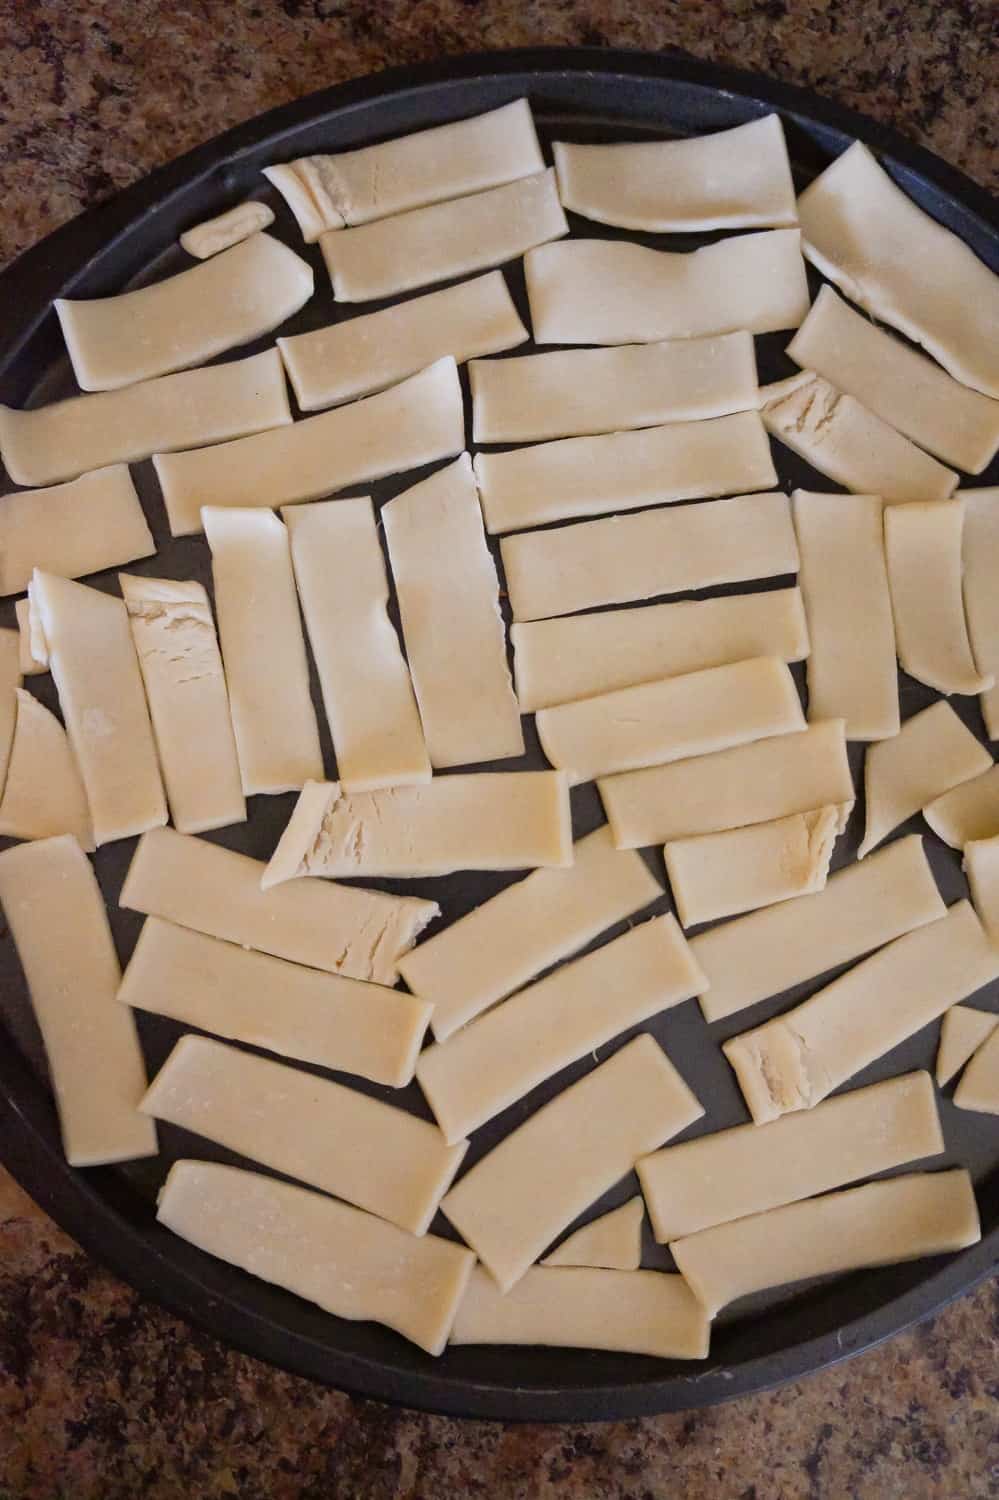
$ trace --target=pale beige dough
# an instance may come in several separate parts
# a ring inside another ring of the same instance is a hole
[[[999,573],[999,488],[960,490],[959,497],[964,501],[965,511],[962,547],[964,604],[968,631],[976,664],[983,674],[993,676],[999,684],[999,589],[995,586]],[[981,707],[989,739],[999,739],[999,685],[994,685],[981,695]]]
[[[994,1028],[988,1038],[982,1042],[969,1061],[954,1094],[954,1103],[959,1108],[999,1115],[999,1039]]]
[[[981,673],[975,662],[964,611],[962,549],[964,503],[959,500],[884,507],[885,545],[899,663],[910,675],[944,693],[984,693],[995,685],[994,676]]]
[[[641,1232],[644,1215],[644,1202],[640,1195],[632,1198],[619,1207],[591,1220],[562,1241],[560,1245],[539,1263],[545,1266],[573,1266],[622,1271],[638,1271],[641,1260]]]
[[[962,849],[970,842],[990,839],[999,833],[999,767],[992,765],[989,770],[966,781],[937,797],[922,809],[930,828],[945,842],[955,849]]]
[[[303,174],[302,165],[307,159],[303,158],[298,162],[276,164],[262,168],[263,175],[279,193],[293,214],[306,242],[313,243],[327,227],[338,227],[337,223],[329,226],[323,222],[323,216],[312,191],[310,183]],[[310,179],[315,182],[315,173],[311,172]]]
[[[275,216],[268,204],[254,200],[247,200],[223,213],[200,223],[181,233],[179,243],[184,250],[197,260],[205,260],[239,243],[255,233],[268,228],[274,222]]]
[[[951,1081],[978,1049],[999,1025],[999,1016],[964,1005],[954,1005],[943,1015],[936,1064],[936,1081],[941,1088]]]
[[[32,658],[43,671],[50,671],[49,650],[37,601],[33,599],[30,582],[29,583],[24,617],[27,628],[27,648]]]
[[[36,567],[69,579],[86,575],[154,554],[155,546],[127,466],[116,465],[84,475],[64,485],[4,495],[0,501],[0,594],[9,595],[26,590]]]
[[[13,741],[0,806],[0,834],[21,839],[39,839],[64,834],[72,834],[84,850],[93,851],[94,845],[89,808],[79,770],[65,730],[57,718],[25,690],[17,689],[17,715]]]
[[[3,790],[14,739],[17,714],[17,693],[23,681],[21,664],[22,648],[22,638],[18,630],[0,629],[0,794]]]
[[[26,597],[15,602],[16,619],[19,636],[19,664],[22,677],[41,674],[47,671],[47,665],[34,657],[31,649],[29,601]]]
[[[999,945],[999,834],[985,838],[967,841],[964,846],[962,867],[968,880],[972,901],[990,937]]]

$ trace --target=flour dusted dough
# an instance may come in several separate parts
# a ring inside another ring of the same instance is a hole
[[[999,767],[993,765],[989,770],[964,782],[939,796],[923,808],[924,817],[935,833],[953,848],[962,849],[970,842],[990,839],[999,833]]]
[[[9,595],[26,589],[36,567],[63,577],[80,577],[155,553],[155,545],[126,465],[117,465],[89,473],[69,483],[49,488],[9,494],[0,498],[0,594]]]
[[[638,1271],[641,1260],[641,1232],[644,1215],[644,1202],[640,1195],[630,1199],[625,1204],[590,1221],[563,1240],[559,1246],[540,1262],[546,1266],[574,1266],[623,1271]]]
[[[968,880],[972,899],[979,916],[991,938],[999,947],[999,836],[991,836],[985,839],[973,839],[965,843],[962,866]]]
[[[274,222],[275,216],[268,204],[254,200],[248,200],[223,213],[202,222],[179,235],[180,246],[196,260],[205,260],[246,239],[252,234],[267,228]]]
[[[941,1089],[951,1080],[999,1025],[999,1017],[964,1005],[954,1005],[943,1015],[936,1064],[936,1080]]]
[[[13,743],[17,713],[17,694],[22,682],[21,657],[21,637],[18,631],[0,628],[0,793],[2,793]]]
[[[42,674],[47,670],[47,665],[34,658],[31,648],[30,625],[30,608],[29,601],[26,597],[15,602],[16,621],[19,634],[19,646],[18,651],[20,672],[23,677]]]
[[[962,582],[963,500],[885,507],[885,543],[899,661],[908,673],[944,693],[983,693],[995,686],[994,676],[981,674],[975,663],[965,617]]]
[[[89,809],[78,767],[63,726],[52,713],[27,692],[17,689],[17,718],[0,807],[0,834],[21,839],[39,839],[64,834],[72,834],[84,850],[91,851],[94,847]]]
[[[964,604],[968,631],[976,664],[983,675],[993,675],[999,684],[999,589],[994,585],[999,573],[999,488],[961,490],[958,495],[964,502],[965,510],[962,548]],[[981,707],[989,739],[999,739],[999,685],[995,685],[981,695]]]
[[[967,1065],[954,1094],[954,1103],[959,1108],[999,1115],[999,1040],[994,1029],[987,1039],[976,1050]]]

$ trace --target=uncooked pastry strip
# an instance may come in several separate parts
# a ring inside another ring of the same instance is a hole
[[[7,494],[0,501],[0,594],[9,595],[26,589],[36,567],[63,577],[79,577],[154,554],[155,545],[126,465],[116,465],[84,475],[75,481],[50,488]]]
[[[89,861],[74,838],[68,835],[15,846],[0,855],[0,901],[24,970],[33,1008],[42,1034],[60,1120],[64,1150],[70,1165],[81,1167],[151,1155],[157,1150],[155,1125],[136,1109],[146,1087],[144,1065],[132,1014],[116,1002],[120,971],[102,896]]]
[[[951,1081],[999,1024],[999,1016],[963,1005],[954,1005],[946,1012],[942,1020],[936,1064],[936,1081],[941,1088]]]
[[[431,764],[437,769],[520,756],[525,749],[519,707],[511,682],[496,566],[487,547],[470,456],[466,452],[456,461],[386,504],[380,513],[397,592],[402,629]]]
[[[617,1208],[591,1220],[562,1241],[560,1245],[539,1263],[546,1266],[574,1266],[623,1271],[638,1271],[641,1260],[641,1233],[645,1202],[639,1194]]]
[[[22,640],[19,632],[11,629],[0,629],[0,794],[3,790],[14,737],[17,712],[17,694],[22,682],[21,657]]]
[[[84,850],[92,851],[94,847],[89,808],[78,767],[63,726],[53,714],[26,691],[17,689],[17,717],[13,742],[0,804],[0,834],[21,839],[38,839],[64,834],[72,834]]]
[[[981,695],[981,707],[989,739],[999,739],[999,590],[995,587],[999,574],[999,487],[959,491],[965,506],[963,541],[963,591],[967,626],[977,666],[983,674],[995,676],[997,684]]]
[[[653,1037],[641,1033],[606,1062],[550,1100],[473,1167],[441,1202],[442,1210],[506,1293],[562,1231],[634,1166],[635,1161],[687,1127],[704,1111]]]
[[[983,840],[975,839],[965,842],[962,866],[968,880],[972,900],[980,918],[993,941],[999,946],[999,836],[991,836]]]
[[[962,849],[970,842],[990,839],[999,833],[999,766],[993,765],[989,770],[966,781],[937,797],[922,809],[928,825],[939,837],[953,848]]]
[[[902,667],[913,676],[944,693],[983,693],[995,686],[994,676],[982,673],[976,665],[966,623],[963,598],[962,536],[964,520],[964,501],[957,499],[945,502],[886,506],[884,514],[885,544],[898,655]]]
[[[982,1043],[971,1058],[954,1093],[954,1103],[959,1108],[999,1115],[999,1037],[994,1029],[989,1037]]]
[[[33,660],[45,671],[50,671],[49,650],[39,609],[36,602],[33,598],[30,584],[29,583],[25,616],[27,631],[27,647]]]
[[[252,234],[267,228],[274,222],[275,216],[268,204],[255,200],[248,200],[223,213],[183,231],[179,237],[180,246],[196,260],[205,260],[246,239]]]
[[[26,597],[15,602],[15,608],[19,639],[19,664],[22,677],[44,673],[47,669],[47,665],[35,659],[31,650],[30,625],[30,610],[29,601]]]

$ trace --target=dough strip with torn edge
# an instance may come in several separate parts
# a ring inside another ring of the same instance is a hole
[[[205,260],[243,241],[253,234],[269,227],[275,220],[273,210],[265,203],[251,199],[237,205],[223,213],[200,223],[181,233],[179,237],[180,247],[197,260]]]
[[[106,466],[148,458],[155,452],[193,448],[292,423],[280,354],[273,348],[259,354],[224,364],[167,375],[114,391],[80,396],[24,411],[0,406],[0,450],[11,479],[22,485],[46,485]]]
[[[931,828],[942,840],[953,848],[962,849],[970,842],[981,842],[999,834],[999,766],[993,765],[982,774],[968,779],[940,795],[923,808],[924,817]]]
[[[630,917],[662,896],[662,888],[638,853],[616,851],[606,825],[573,845],[574,862],[566,869],[541,869],[508,887],[399,959],[399,971],[410,990],[433,1003],[431,1026],[438,1042],[443,1042],[465,1024],[545,970],[578,951],[616,923]]]
[[[718,335],[740,330],[760,334],[798,327],[808,312],[809,298],[799,230],[785,229],[730,237],[693,251],[673,253],[619,240],[576,239],[531,250],[523,261],[535,343],[616,345]]]
[[[437,769],[520,756],[525,751],[519,706],[511,683],[496,566],[486,542],[471,460],[466,452],[459,459],[387,503],[380,513],[396,588],[403,636],[431,764]]]
[[[147,1082],[133,1015],[115,1002],[121,973],[102,896],[88,858],[71,835],[18,845],[0,854],[0,902],[24,971],[33,1009],[42,1035],[57,1106],[65,1155],[71,1166],[83,1167],[153,1155],[157,1149],[155,1125],[137,1111]]]
[[[644,1201],[638,1194],[619,1207],[589,1221],[562,1241],[554,1251],[540,1261],[542,1266],[570,1266],[623,1271],[638,1271],[641,1261],[641,1232],[644,1215]]]
[[[19,688],[16,692],[17,714],[13,742],[0,804],[0,835],[23,839],[46,838],[64,834],[72,834],[84,850],[92,851],[94,846],[89,807],[77,763],[64,728],[57,718],[29,693]]]
[[[86,474],[66,484],[4,495],[0,500],[0,595],[10,595],[27,589],[35,567],[63,577],[80,577],[154,554],[156,548],[127,466],[116,465]]]
[[[999,444],[999,403],[957,382],[932,361],[869,321],[824,283],[808,315],[785,352],[801,367],[811,370],[839,390],[855,398],[877,416],[946,464],[972,474],[980,473],[994,457]]]
[[[706,421],[684,422],[641,430],[572,438],[500,452],[478,452],[474,465],[487,529],[492,533],[508,532],[573,517],[636,509],[644,506],[766,489],[778,483],[768,440],[758,412],[747,411]]]
[[[942,1019],[941,1030],[936,1062],[936,1082],[942,1088],[954,1078],[978,1049],[999,1025],[999,1016],[961,1004],[950,1007]]]
[[[99,846],[167,823],[167,809],[153,731],[124,601],[80,584],[36,570],[30,586],[32,606],[37,611],[47,644],[62,715],[87,796],[95,843]]]
[[[954,1103],[958,1108],[999,1115],[999,1040],[994,1029],[989,1037],[979,1046],[969,1061],[954,1093]]]
[[[964,501],[965,511],[962,546],[964,603],[967,627],[975,661],[982,673],[996,677],[996,684],[981,695],[981,707],[989,739],[999,739],[999,589],[995,586],[999,573],[999,487],[958,491],[958,497]]]
[[[15,608],[19,642],[18,650],[21,678],[33,675],[39,675],[47,671],[47,665],[35,659],[32,653],[31,646],[29,608],[29,601],[27,597],[15,601]]]
[[[14,738],[17,713],[17,693],[22,684],[21,659],[21,639],[18,631],[0,628],[0,794],[4,787]]]
[[[796,1110],[809,1109],[850,1078],[942,1014],[952,1005],[974,994],[999,975],[999,951],[992,946],[970,903],[962,900],[949,908],[945,916],[904,934],[795,1007],[767,1023],[723,1042],[722,1049],[734,1071],[754,1122],[760,1124]]]
[[[266,864],[212,843],[162,827],[141,837],[121,891],[119,905],[234,943],[330,973],[386,985],[397,982],[399,957],[410,950],[424,928],[440,914],[440,907],[432,901],[328,882],[296,881],[263,892],[260,883]]]
[[[54,303],[78,384],[83,391],[107,391],[198,365],[229,349],[258,338],[283,323],[309,300],[315,288],[312,268],[279,240],[260,232],[196,266],[145,287],[114,296],[87,300],[56,299]]]
[[[473,359],[469,367],[473,407],[473,433],[476,444],[530,442],[651,427],[670,422],[708,419],[758,408],[759,398],[753,337],[744,331],[712,338],[671,341],[604,349],[573,349],[498,360]]]
[[[389,588],[375,513],[369,496],[284,508],[281,515],[288,530],[297,585],[335,752],[339,778],[348,791],[361,791],[398,784],[430,781],[431,767],[409,669],[388,611]]]
[[[672,914],[666,914],[642,924],[531,985],[477,1019],[443,1043],[433,1044],[420,1054],[416,1077],[449,1144],[461,1140],[545,1081],[630,1028],[700,993],[707,985]]]
[[[196,833],[245,821],[246,813],[225,677],[209,601],[205,589],[197,582],[118,574],[143,680],[173,825],[181,832]]]
[[[508,1292],[563,1230],[633,1168],[635,1160],[662,1145],[703,1114],[702,1107],[654,1039],[644,1032],[541,1108],[470,1169],[441,1202],[442,1211],[487,1267],[502,1292]]]
[[[144,923],[118,993],[119,1000],[133,1008],[169,1017],[203,1031],[320,1067],[359,1076],[389,1087],[402,1088],[411,1082],[432,1007],[427,1002],[397,990],[303,967],[150,917]]]
[[[812,371],[808,370],[761,388],[760,414],[767,431],[820,472],[852,492],[881,495],[888,502],[947,499],[958,483],[958,475],[935,460],[851,396],[842,393]]]
[[[203,1251],[312,1302],[338,1317],[382,1323],[434,1356],[442,1353],[475,1258],[463,1247],[433,1235],[417,1238],[381,1219],[323,1195],[258,1173],[219,1163],[184,1159],[173,1164],[158,1197],[157,1218],[164,1226]]]
[[[310,692],[308,665],[298,606],[287,528],[271,511],[204,507],[202,517],[211,554],[215,603],[243,791],[245,795],[293,790],[324,773],[318,727]]]
[[[709,1318],[729,1303],[750,1293],[818,1276],[864,1269],[959,1250],[979,1241],[981,1233],[973,1186],[966,1169],[902,1176],[780,1207],[669,1243],[676,1264]]]
[[[177,1042],[140,1104],[142,1112],[187,1129],[261,1164],[361,1207],[416,1235],[424,1235],[467,1150],[467,1141],[448,1147],[437,1127],[403,1110],[341,1084],[207,1038],[187,1034]]]
[[[303,876],[417,878],[475,869],[500,870],[572,865],[572,840],[568,777],[559,772],[486,773],[435,777],[427,785],[389,788],[377,792],[346,794],[338,783],[307,782],[262,878],[263,889]]]
[[[874,317],[891,324],[934,356],[958,381],[988,396],[999,397],[999,280],[959,237],[932,219],[893,182],[866,146],[857,141],[818,176],[797,200],[805,254],[822,273]]]
[[[301,411],[309,412],[381,391],[449,355],[461,364],[476,356],[488,355],[518,346],[529,338],[511,297],[502,272],[498,270],[372,313],[362,314],[307,333],[277,338],[277,343]]]
[[[531,620],[561,615],[587,608],[790,573],[798,568],[798,554],[788,497],[781,493],[766,493],[579,523],[535,533],[505,537],[500,545],[514,619]]]
[[[523,255],[527,250],[568,234],[568,226],[558,197],[554,169],[549,169],[476,194],[419,208],[357,227],[323,233],[319,241],[337,303],[353,303],[391,296],[500,265]]]
[[[162,489],[172,535],[177,536],[202,531],[202,506],[271,508],[321,497],[342,489],[456,455],[464,447],[464,421],[461,389],[454,358],[446,357],[390,389],[351,404],[273,430],[202,449],[154,456],[154,465]]]

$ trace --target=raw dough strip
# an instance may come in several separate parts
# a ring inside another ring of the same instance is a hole
[[[200,223],[180,234],[179,241],[182,248],[196,260],[205,260],[239,243],[255,233],[268,228],[274,222],[275,216],[268,204],[255,200],[248,200],[223,213]]]
[[[808,312],[809,296],[799,230],[785,229],[730,237],[693,251],[674,254],[621,240],[577,239],[529,251],[524,264],[535,343],[615,345],[718,335],[739,330],[760,334],[798,327]]]
[[[710,1318],[729,1303],[750,1293],[819,1276],[858,1270],[959,1250],[979,1241],[981,1233],[972,1180],[965,1169],[897,1177],[779,1208],[670,1243],[674,1260]]]
[[[353,303],[394,295],[512,261],[532,248],[568,234],[568,226],[558,198],[554,169],[547,169],[474,195],[419,208],[355,228],[321,234],[320,245],[337,301]]]
[[[673,916],[668,914],[649,921],[543,978],[476,1020],[446,1042],[432,1045],[421,1054],[415,1073],[447,1141],[456,1142],[477,1129],[546,1080],[613,1039],[623,1031],[700,993],[707,985]]]
[[[978,1049],[999,1025],[999,1016],[963,1005],[954,1005],[943,1015],[936,1064],[936,1082],[942,1088],[951,1081]]]
[[[111,297],[86,300],[55,299],[55,306],[78,384],[83,391],[111,390],[200,364],[233,347],[254,340],[280,325],[307,302],[315,289],[312,267],[286,246],[266,233],[258,233],[203,263],[152,285]]]
[[[865,145],[857,141],[822,173],[798,199],[804,252],[822,273],[873,316],[894,326],[934,356],[958,381],[989,396],[999,397],[999,280],[957,236],[935,221],[895,184]]]
[[[431,763],[436,769],[504,759],[524,754],[519,706],[511,683],[496,566],[487,546],[470,457],[465,452],[458,460],[386,504],[380,512],[398,597],[401,625]]]
[[[958,497],[964,501],[965,511],[962,549],[964,602],[967,626],[976,664],[983,674],[995,676],[997,684],[981,694],[981,707],[989,739],[999,739],[999,592],[994,583],[999,576],[999,487],[959,491]]]
[[[431,1026],[438,1042],[443,1042],[465,1024],[539,974],[578,951],[617,922],[625,920],[660,897],[663,890],[639,854],[616,852],[606,825],[573,845],[574,862],[566,869],[541,869],[508,887],[406,955],[399,961],[399,971],[410,990],[433,1003]]]
[[[31,649],[29,607],[29,601],[27,597],[15,601],[15,608],[19,640],[19,664],[22,677],[41,674],[47,671],[47,666],[34,658]]]
[[[67,834],[73,835],[85,851],[93,851],[94,843],[89,809],[78,766],[63,726],[53,714],[25,690],[16,689],[17,717],[0,807],[0,834],[20,839],[35,839]]]
[[[931,828],[944,842],[957,849],[962,849],[970,842],[990,839],[999,833],[999,766],[992,765],[986,772],[965,781],[939,796],[923,808],[924,817]]]
[[[430,781],[431,767],[408,667],[388,611],[388,582],[373,504],[368,496],[283,509],[282,516],[288,529],[295,576],[336,755],[339,778],[348,791],[361,791],[398,784]]]
[[[314,970],[215,939],[154,917],[145,920],[117,998],[134,1008],[169,1017],[206,1032],[324,1068],[357,1075],[393,1088],[405,1087],[413,1078],[416,1060],[430,1016],[430,1004],[399,991]]]
[[[198,1134],[267,1167],[351,1202],[417,1235],[424,1235],[463,1158],[468,1142],[447,1146],[435,1125],[338,1083],[191,1033],[178,1041],[141,1102],[141,1111]]]
[[[989,1037],[980,1045],[971,1058],[954,1093],[954,1103],[958,1108],[979,1111],[999,1116],[999,1039],[994,1029]]]
[[[338,1317],[383,1323],[434,1356],[442,1353],[475,1260],[468,1250],[434,1235],[418,1239],[376,1217],[329,1198],[264,1175],[213,1162],[181,1160],[173,1164],[158,1199],[157,1220],[199,1249],[310,1301]]]
[[[638,1271],[641,1261],[641,1235],[645,1204],[639,1194],[617,1208],[589,1221],[561,1242],[558,1247],[539,1263],[545,1266],[572,1266],[624,1271]]]
[[[64,1152],[70,1165],[83,1167],[156,1154],[156,1127],[136,1109],[146,1087],[145,1071],[133,1016],[116,1002],[120,971],[102,896],[91,866],[74,837],[67,835],[12,847],[0,855],[0,899],[25,975],[33,1009],[42,1035],[60,1120]]]
[[[328,882],[292,882],[265,892],[260,886],[265,864],[215,844],[164,828],[151,831],[140,839],[121,892],[120,906],[158,917],[226,941],[349,978],[390,985],[397,981],[399,956],[410,950],[424,928],[441,913],[436,902]]]
[[[23,681],[21,666],[22,638],[19,632],[11,629],[0,629],[0,795],[3,791],[14,739],[17,714],[17,693]]]
[[[991,836],[983,840],[977,839],[966,841],[964,847],[962,867],[968,880],[972,900],[983,924],[993,941],[999,946],[999,836]]]
[[[163,494],[172,535],[184,535],[202,530],[201,507],[208,505],[227,507],[275,507],[320,497],[348,487],[453,456],[464,447],[464,422],[461,389],[454,359],[444,358],[396,386],[348,406],[305,419],[284,428],[193,451],[155,455],[154,464]]]
[[[699,1003],[708,1022],[719,1021],[765,998],[776,995],[883,946],[907,932],[944,916],[946,910],[918,835],[898,839],[863,864],[851,864],[831,875],[823,891],[761,910],[693,937],[690,947],[711,983]]]
[[[36,567],[63,577],[80,577],[154,554],[156,548],[127,466],[116,465],[86,474],[72,482],[49,488],[9,494],[0,498],[0,594],[9,595],[26,589]]]
[[[173,824],[180,832],[195,833],[245,821],[246,811],[222,661],[207,594],[200,583],[118,574],[147,698]]]
[[[471,1168],[441,1202],[442,1212],[477,1253],[504,1293],[516,1284],[541,1253],[586,1209],[632,1169],[636,1160],[675,1136],[703,1114],[703,1109],[654,1039],[642,1033],[601,1065],[552,1099]]]

